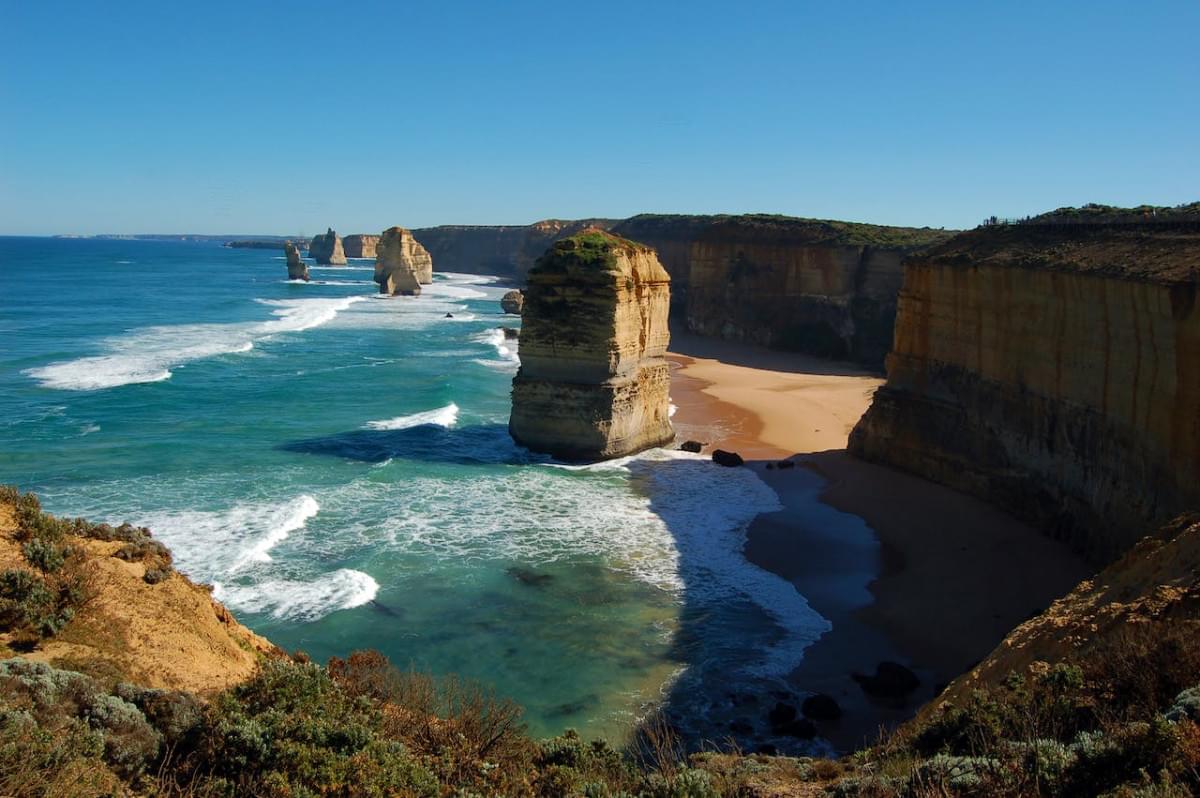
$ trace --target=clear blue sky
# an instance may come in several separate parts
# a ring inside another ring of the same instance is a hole
[[[1083,202],[1175,204],[1200,198],[1200,1],[1166,1],[752,2],[357,2],[337,3],[0,0],[0,233],[184,232],[310,234],[333,224],[342,233],[444,223],[527,223],[544,217],[625,216],[637,212],[768,212],[911,225],[970,226],[988,214],[1019,215]]]

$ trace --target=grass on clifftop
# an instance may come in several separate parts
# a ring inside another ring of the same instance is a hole
[[[647,246],[599,229],[588,229],[559,240],[536,263],[530,273],[564,272],[568,266],[577,266],[586,269],[606,269],[615,265],[616,261],[615,252],[619,249],[631,251],[648,250]]]
[[[949,238],[959,231],[924,227],[920,228],[891,226],[833,220],[827,220],[772,214],[749,214],[733,215],[639,214],[619,224],[634,232],[645,226],[667,225],[684,227],[694,235],[719,227],[751,232],[800,236],[813,243],[827,243],[854,246],[869,246],[882,248],[911,249],[927,246]]]

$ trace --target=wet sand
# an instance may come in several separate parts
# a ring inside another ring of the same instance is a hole
[[[1092,574],[1074,553],[986,503],[912,476],[851,458],[845,450],[848,433],[867,407],[882,377],[852,365],[673,333],[672,401],[678,406],[674,419],[681,440],[696,439],[712,447],[738,451],[778,494],[785,509],[756,518],[749,531],[745,554],[750,561],[793,582],[814,608],[832,622],[833,629],[805,652],[805,660],[788,678],[797,693],[824,692],[836,697],[845,713],[841,721],[818,723],[821,733],[843,752],[877,737],[880,726],[902,722],[945,684],[988,654],[1011,629]],[[919,675],[922,685],[905,700],[890,704],[868,699],[850,673],[871,673],[882,659],[905,663]],[[801,467],[783,470],[766,467],[788,457]],[[854,517],[830,514],[828,507]]]

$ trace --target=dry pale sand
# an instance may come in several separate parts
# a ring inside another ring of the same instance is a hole
[[[681,439],[694,438],[715,447],[738,451],[780,496],[784,510],[759,517],[749,529],[745,555],[753,562],[792,581],[815,609],[831,621],[834,629],[806,651],[805,661],[789,678],[799,692],[829,692],[847,712],[841,721],[822,725],[822,733],[844,751],[875,735],[880,725],[902,721],[946,683],[989,653],[1011,629],[1089,576],[1092,571],[1071,551],[983,502],[907,474],[853,459],[845,451],[848,434],[883,378],[853,366],[674,333],[672,346],[674,419]],[[884,658],[904,662],[916,671],[924,684],[904,702],[887,705],[868,700],[849,674],[869,671]],[[786,456],[809,468],[767,470],[767,464]],[[851,516],[812,511],[816,500]],[[863,545],[863,520],[876,540]],[[813,472],[826,481],[814,489]]]

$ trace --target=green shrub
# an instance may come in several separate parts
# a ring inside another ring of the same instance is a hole
[[[36,537],[30,539],[22,545],[22,552],[25,558],[29,563],[45,573],[53,573],[59,570],[65,563],[70,551],[69,547],[44,538]]]

